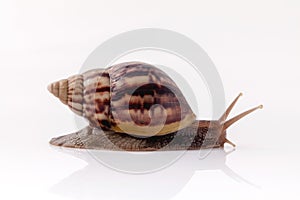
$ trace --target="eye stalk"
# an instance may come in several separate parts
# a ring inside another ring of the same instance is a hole
[[[220,118],[218,121],[219,122],[222,129],[221,134],[222,132],[221,138],[223,135],[225,143],[227,143],[235,147],[236,145],[230,141],[225,137],[226,133],[226,130],[233,124],[239,120],[243,118],[249,114],[255,111],[255,110],[262,109],[263,107],[263,105],[258,105],[260,106],[255,107],[244,112],[228,120],[227,119],[232,109],[238,100],[243,94],[241,92],[234,100],[230,105],[225,112]]]

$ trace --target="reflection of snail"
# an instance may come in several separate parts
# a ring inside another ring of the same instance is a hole
[[[130,173],[122,173],[107,167],[99,163],[99,159],[104,157],[109,158],[119,158],[119,165],[127,165],[131,163],[136,166],[139,161],[131,157],[130,162],[129,161],[128,153],[113,151],[93,151],[92,156],[90,151],[86,151],[79,149],[57,148],[53,147],[54,150],[67,156],[78,159],[86,164],[83,168],[79,169],[51,187],[50,192],[72,199],[99,199],[99,195],[103,199],[129,199],[133,200],[138,199],[173,199],[182,189],[186,187],[188,182],[195,179],[195,172],[200,174],[200,176],[204,175],[198,183],[197,181],[197,186],[202,189],[207,187],[225,184],[229,187],[235,188],[237,183],[246,186],[260,187],[254,183],[250,183],[247,174],[239,173],[239,170],[235,173],[235,166],[231,166],[228,162],[229,154],[235,157],[234,152],[227,152],[223,149],[202,150],[209,154],[203,159],[199,159],[199,151],[188,151],[179,159],[173,164],[162,170],[155,171],[154,173],[144,173],[137,175]],[[156,151],[157,157],[167,154],[166,158],[178,153],[173,151],[163,152]],[[145,159],[144,166],[156,161]],[[118,187],[118,192],[115,192],[116,182],[124,187]],[[230,194],[230,191],[224,190],[224,195]],[[60,164],[64,164],[60,163],[56,166],[59,170]],[[223,177],[223,182],[218,180]],[[207,177],[211,181],[205,181]],[[215,181],[218,183],[213,183]]]
[[[219,120],[210,121],[202,120],[196,120],[196,116],[191,109],[183,95],[175,83],[166,73],[151,65],[139,62],[128,62],[115,65],[105,69],[96,69],[53,83],[48,86],[48,90],[57,97],[65,104],[69,106],[73,112],[88,119],[91,125],[76,133],[52,139],[50,143],[54,145],[81,148],[106,149],[113,149],[120,148],[133,151],[156,150],[165,147],[170,150],[207,148],[223,146],[226,142],[233,145],[230,141],[226,139],[226,129],[235,122],[250,113],[263,106],[255,107],[227,121],[227,117],[240,95],[234,101]],[[203,143],[204,137],[207,142]],[[176,137],[176,141],[171,142]]]

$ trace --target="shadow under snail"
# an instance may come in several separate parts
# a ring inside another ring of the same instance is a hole
[[[140,62],[127,62],[114,65],[106,69],[95,69],[53,83],[48,86],[48,90],[70,108],[75,113],[85,118],[89,121],[89,126],[77,132],[55,138],[50,141],[52,145],[76,148],[137,151],[174,150],[193,150],[203,148],[210,148],[223,147],[226,142],[234,146],[234,144],[226,138],[226,130],[235,122],[252,112],[263,107],[261,105],[244,112],[228,120],[227,118],[238,99],[242,94],[238,95],[225,112],[218,120],[197,120],[195,115],[181,92],[175,83],[166,73],[152,65]]]

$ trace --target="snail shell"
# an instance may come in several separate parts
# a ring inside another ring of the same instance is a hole
[[[166,135],[190,126],[195,121],[196,117],[183,95],[175,83],[166,73],[152,65],[140,62],[127,62],[111,66],[106,69],[95,69],[53,83],[48,86],[48,90],[54,95],[59,98],[61,102],[69,106],[72,111],[78,115],[82,116],[88,120],[91,126],[121,133],[125,133],[141,137],[147,137],[155,135]]]

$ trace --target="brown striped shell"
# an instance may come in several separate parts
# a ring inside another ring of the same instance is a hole
[[[165,135],[189,126],[195,121],[195,116],[183,95],[175,83],[166,73],[152,65],[140,62],[127,62],[111,66],[106,69],[96,69],[58,81],[49,85],[48,90],[61,100],[65,104],[75,113],[88,119],[91,126],[122,133],[126,133],[132,135],[146,137],[156,135]]]

